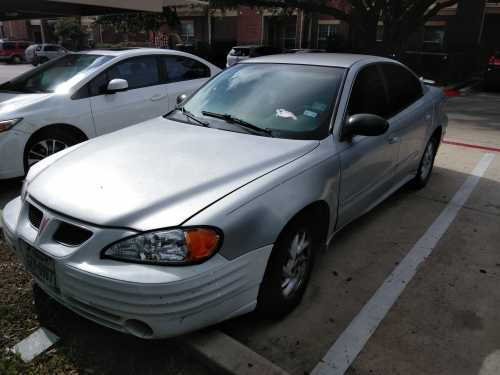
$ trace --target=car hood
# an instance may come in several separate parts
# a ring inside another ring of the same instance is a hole
[[[248,183],[312,151],[320,142],[315,141],[291,140],[263,137],[174,122],[160,117],[90,141],[63,156],[41,171],[30,183],[28,191],[31,197],[51,209],[74,218],[98,225],[126,227],[138,230],[148,230],[179,225],[209,205]]]
[[[26,107],[40,102],[46,99],[54,94],[51,93],[32,93],[34,94],[10,93],[0,92],[0,120],[4,120],[5,115],[18,111],[18,110]]]

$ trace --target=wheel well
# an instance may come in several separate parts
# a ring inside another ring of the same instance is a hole
[[[330,221],[330,211],[329,206],[326,202],[321,200],[312,203],[308,205],[302,209],[292,217],[284,227],[280,233],[278,239],[282,236],[290,225],[296,220],[305,216],[310,220],[314,222],[313,228],[316,232],[320,241],[320,245],[326,243]]]
[[[88,139],[85,133],[76,127],[71,125],[65,124],[53,124],[39,129],[32,134],[27,143],[28,145],[32,139],[42,133],[54,131],[62,131],[70,133],[77,137],[80,142],[84,141]]]

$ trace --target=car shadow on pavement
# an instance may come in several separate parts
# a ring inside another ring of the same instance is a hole
[[[194,359],[190,353],[174,340],[144,340],[100,326],[79,316],[53,300],[38,287],[33,285],[33,296],[40,326],[47,328],[52,331],[60,337],[57,352],[65,358],[66,362],[70,362],[79,373],[106,374],[177,374],[196,375],[211,374],[211,372]]]

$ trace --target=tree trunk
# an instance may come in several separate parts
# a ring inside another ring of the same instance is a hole
[[[378,18],[371,14],[366,15],[362,15],[353,10],[350,26],[350,42],[352,47],[355,51],[369,53],[374,53],[376,49],[376,41]]]

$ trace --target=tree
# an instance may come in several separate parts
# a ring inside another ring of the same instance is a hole
[[[232,8],[242,5],[253,7],[259,7],[285,9],[301,9],[307,14],[324,14],[331,15],[350,24],[352,43],[354,48],[365,51],[371,50],[375,47],[378,23],[382,21],[384,25],[383,42],[384,48],[389,52],[399,52],[412,33],[416,31],[441,10],[457,3],[457,0],[326,0],[210,0],[210,8]]]
[[[116,31],[123,32],[132,32],[155,31],[159,29],[161,25],[166,24],[174,27],[178,26],[179,22],[175,8],[165,7],[163,13],[143,12],[135,12],[116,14],[103,15],[98,17],[96,23],[113,27]]]
[[[57,19],[54,28],[54,34],[60,39],[63,44],[69,44],[72,46],[70,48],[78,49],[82,41],[82,38],[86,36],[86,34],[82,27],[81,23],[79,18],[75,17],[65,17]]]

